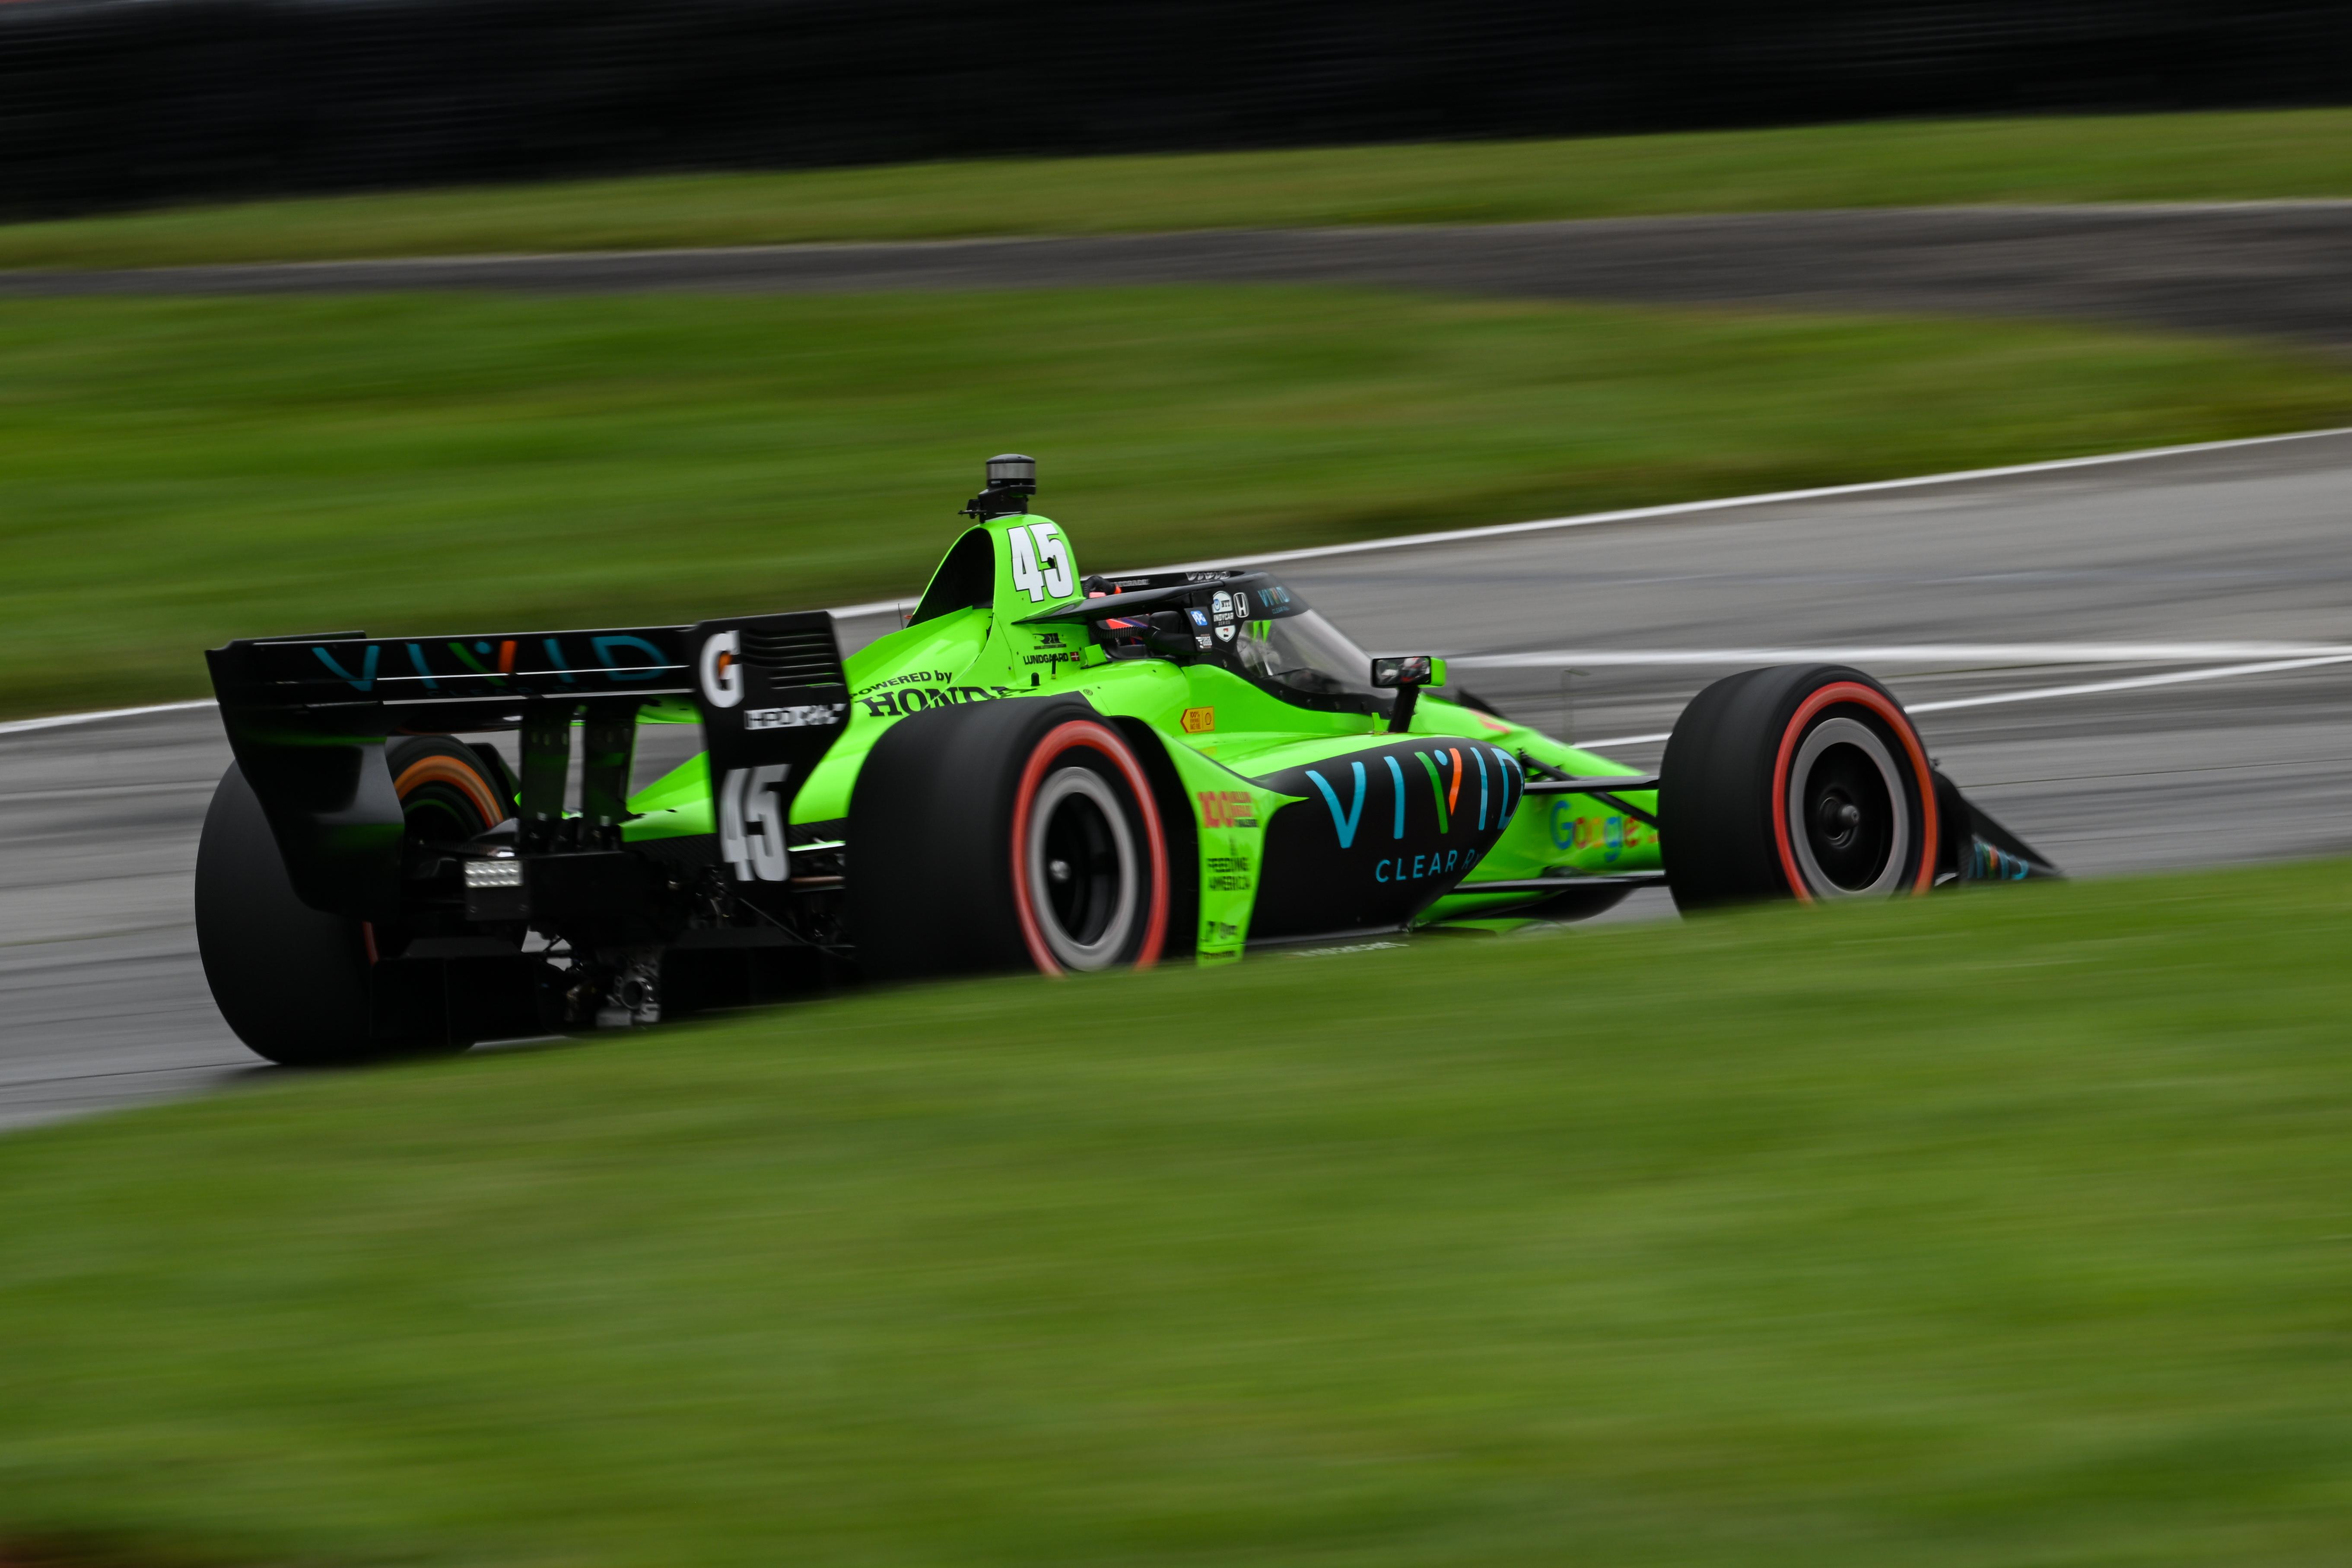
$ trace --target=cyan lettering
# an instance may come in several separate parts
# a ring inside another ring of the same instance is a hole
[[[1325,798],[1332,817],[1341,849],[1350,848],[1360,822],[1366,791],[1365,773],[1360,761],[1351,761],[1354,792],[1351,805],[1343,817],[1335,792],[1319,773],[1310,769],[1307,775]]]
[[[361,676],[356,677],[346,671],[324,647],[314,647],[312,651],[333,674],[362,692],[369,691],[375,679],[381,649],[379,646],[371,644],[366,647]]]
[[[623,647],[639,650],[657,667],[666,663],[664,652],[644,638],[625,635],[608,635],[593,637],[592,642],[601,664],[604,667],[610,679],[616,680],[643,680],[656,679],[660,672],[658,668],[621,668],[615,662],[614,648]]]

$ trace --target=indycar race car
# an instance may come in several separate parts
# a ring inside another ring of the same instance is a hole
[[[1049,973],[1237,960],[1248,947],[1472,921],[1577,919],[1658,884],[1685,910],[1759,899],[1834,900],[1926,892],[1938,884],[2054,875],[2050,864],[1968,802],[1932,765],[1900,703],[1863,672],[1828,665],[1751,669],[1709,685],[1680,714],[1658,773],[1644,773],[1543,735],[1447,687],[1441,657],[1364,652],[1272,573],[1244,569],[1084,577],[1058,525],[1029,510],[1035,465],[1012,455],[989,460],[986,485],[906,624],[845,658],[828,613],[787,613],[614,629],[375,639],[361,633],[235,641],[207,655],[234,757],[204,824],[194,890],[201,959],[221,1013],[248,1047],[279,1063],[331,1063],[754,1005],[845,983],[1024,968]],[[698,721],[705,752],[632,794],[637,726]]]

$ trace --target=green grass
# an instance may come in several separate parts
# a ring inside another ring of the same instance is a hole
[[[2096,1565],[2336,1563],[2352,1523],[2352,864],[2336,863],[1526,939],[1434,938],[1409,950],[1072,984],[1009,980],[866,997],[574,1048],[295,1080],[0,1142],[0,1535],[58,1535],[152,1562],[474,1564],[1284,1564]]]
[[[2352,196],[2352,110],[1901,122],[1595,139],[1455,143],[1239,153],[964,162],[808,172],[669,176],[254,203],[0,226],[0,266],[87,267],[478,252],[533,251],[1336,224],[1474,223],[1675,213],[1967,203],[2210,200]]]
[[[230,637],[363,626],[380,634],[656,622],[919,594],[989,452],[1027,449],[1043,463],[1042,508],[1071,530],[1082,564],[1103,570],[1272,547],[2352,421],[2352,374],[2293,352],[2077,327],[1594,308],[1270,287],[814,300],[629,297],[582,301],[457,296],[251,300],[47,301],[0,306],[0,711],[21,713],[203,693],[202,648]]]

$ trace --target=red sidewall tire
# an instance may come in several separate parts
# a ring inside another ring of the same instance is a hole
[[[1801,903],[1816,901],[1799,861],[1790,825],[1791,814],[1788,805],[1790,767],[1800,744],[1814,721],[1840,705],[1857,707],[1875,717],[1896,740],[1911,773],[1906,792],[1914,797],[1904,804],[1915,809],[1922,824],[1919,844],[1912,848],[1918,866],[1910,879],[1912,893],[1926,893],[1933,888],[1937,860],[1938,815],[1935,777],[1924,747],[1907,715],[1891,696],[1874,683],[1840,679],[1812,689],[1785,725],[1775,760],[1771,795],[1775,845],[1781,872],[1791,893]]]
[[[1158,962],[1167,933],[1170,882],[1165,834],[1149,780],[1135,754],[1118,732],[1097,720],[1073,720],[1060,723],[1038,742],[1016,782],[1007,847],[1017,921],[1031,960],[1043,973],[1057,976],[1065,972],[1048,944],[1035,911],[1034,889],[1030,880],[1028,847],[1033,809],[1040,786],[1056,765],[1078,752],[1097,754],[1116,769],[1127,787],[1127,801],[1144,839],[1148,873],[1144,930],[1129,967],[1147,970]]]
[[[1793,776],[1810,735],[1833,719],[1850,719],[1870,733],[1854,737],[1865,749],[1884,751],[1881,775],[1892,787],[1888,808],[1902,815],[1901,860],[1885,892],[1922,893],[1933,886],[1943,831],[1935,774],[1916,731],[1894,696],[1864,672],[1838,666],[1786,666],[1748,670],[1717,680],[1695,697],[1676,721],[1661,766],[1659,798],[1662,859],[1677,908],[1685,911],[1780,898],[1816,902],[1790,822],[1790,793],[1811,783]]]
[[[1118,812],[1134,853],[1139,898],[1132,934],[1120,942],[1117,966],[1150,964],[1166,952],[1176,912],[1167,806],[1152,786],[1148,763],[1119,727],[1075,697],[1007,698],[929,710],[899,721],[876,742],[860,768],[852,795],[847,831],[846,922],[861,974],[872,980],[907,981],[964,973],[1031,970],[1057,974],[1073,966],[1057,959],[1036,914],[1026,857],[1034,817],[1057,774],[1075,765],[1098,776],[1097,803]]]

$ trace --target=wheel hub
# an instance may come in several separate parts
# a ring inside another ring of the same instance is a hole
[[[1083,766],[1066,766],[1053,773],[1040,784],[1030,813],[1024,854],[1029,870],[1031,907],[1047,945],[1064,968],[1080,971],[1105,969],[1120,961],[1139,917],[1142,881],[1135,838],[1116,792],[1100,773]]]
[[[1900,884],[1913,846],[1911,815],[1896,763],[1885,739],[1874,729],[1854,719],[1833,714],[1806,732],[1790,764],[1786,814],[1791,847],[1810,894],[1827,899],[1888,895]]]

